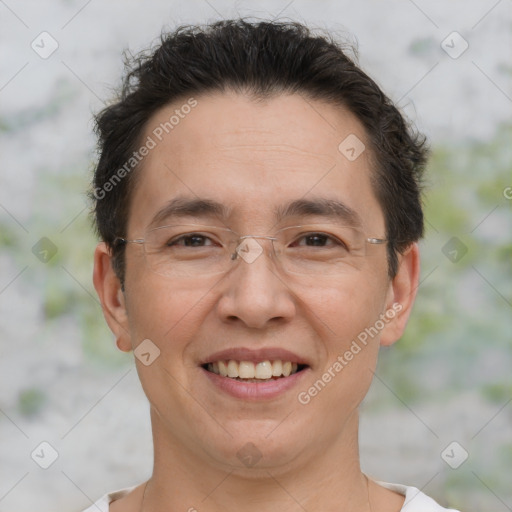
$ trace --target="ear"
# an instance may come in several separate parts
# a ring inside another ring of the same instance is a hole
[[[420,262],[419,248],[417,243],[413,243],[409,247],[403,254],[399,255],[399,262],[398,271],[395,277],[390,281],[386,302],[386,310],[385,315],[389,320],[381,333],[381,346],[390,346],[402,336],[414,303],[419,284]]]
[[[129,333],[129,327],[124,294],[119,280],[112,266],[112,257],[109,249],[105,243],[102,242],[97,245],[94,256],[94,262],[93,281],[95,288],[100,300],[104,316],[110,328],[117,340],[117,345],[121,351],[129,352],[132,348]]]

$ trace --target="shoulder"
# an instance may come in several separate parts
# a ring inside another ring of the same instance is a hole
[[[415,487],[398,484],[382,482],[376,482],[381,486],[405,496],[405,501],[401,510],[401,512],[459,512],[455,510],[443,508],[439,504]]]
[[[136,486],[123,489],[112,492],[106,494],[88,508],[82,512],[109,512],[109,506],[112,502],[127,496],[128,494],[136,488]]]

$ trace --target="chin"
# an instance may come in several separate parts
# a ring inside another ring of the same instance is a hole
[[[290,469],[304,451],[304,438],[283,428],[282,432],[278,432],[279,427],[269,435],[270,430],[266,422],[265,428],[242,428],[231,437],[225,436],[216,446],[209,442],[207,449],[215,463],[219,464],[241,476],[256,478],[260,476],[268,478],[268,471]],[[247,422],[242,422],[246,426]]]

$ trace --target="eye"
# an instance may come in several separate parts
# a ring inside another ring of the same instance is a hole
[[[214,245],[212,239],[204,235],[197,233],[189,233],[169,240],[166,245],[170,247],[174,246],[191,247],[202,247]]]
[[[300,235],[292,245],[304,246],[309,247],[325,247],[329,248],[340,247],[348,249],[347,244],[335,236],[320,232],[316,232],[314,233],[309,233]]]
[[[333,241],[326,234],[320,233],[312,233],[314,234],[309,234],[302,237],[301,240],[304,240],[305,245],[314,246],[323,246]],[[298,244],[301,245],[303,244]]]

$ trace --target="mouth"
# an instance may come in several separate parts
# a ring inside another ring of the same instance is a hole
[[[284,379],[303,371],[308,368],[308,365],[295,362],[278,359],[274,360],[263,360],[259,362],[230,360],[221,360],[204,363],[202,366],[208,372],[233,380],[248,383],[261,383]]]
[[[281,347],[268,347],[257,349],[239,347],[224,350],[211,354],[198,363],[203,375],[207,378],[208,388],[244,401],[276,400],[302,385],[307,379],[307,375],[312,369],[309,360]]]

